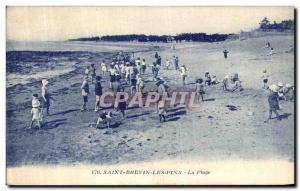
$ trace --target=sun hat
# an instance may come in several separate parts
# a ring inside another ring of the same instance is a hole
[[[48,84],[49,83],[45,78],[44,80],[43,78],[42,83],[44,86]]]
[[[269,89],[274,92],[277,92],[278,90],[278,86],[274,84],[270,86]]]
[[[281,82],[279,82],[278,85],[279,87],[283,87],[283,83]]]
[[[227,75],[223,78],[225,79],[229,79],[229,75]]]

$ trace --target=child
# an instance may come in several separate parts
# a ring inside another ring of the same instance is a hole
[[[229,75],[226,75],[224,78],[222,84],[223,82],[223,90],[226,91],[228,90],[229,84]]]
[[[225,60],[226,59],[227,59],[229,51],[227,51],[226,48],[223,52]]]
[[[186,71],[187,73],[187,70],[184,64],[180,67],[179,71],[182,78],[182,83],[184,87],[185,85],[185,81],[187,76]]]
[[[236,91],[234,90],[238,90],[242,91],[243,89],[241,85],[241,82],[238,76],[238,74],[235,74],[233,78],[232,79],[232,80],[234,84],[234,88],[233,86],[232,92]]]
[[[91,81],[92,85],[96,76],[96,69],[94,64],[91,64]]]
[[[48,88],[48,84],[49,84],[48,80],[44,79],[42,81],[42,95],[43,101],[42,116],[44,116],[44,108],[46,108],[47,115],[49,115],[50,101],[51,96],[50,95]]]
[[[97,120],[96,124],[96,128],[98,128],[100,123],[104,123],[105,124],[106,122],[107,128],[110,128],[111,119],[112,117],[112,113],[110,112],[100,112],[98,117]]]
[[[126,80],[127,84],[130,84],[130,63],[128,62],[127,61],[125,70],[126,74]]]
[[[267,83],[268,83],[268,79],[269,75],[267,74],[267,70],[263,70],[263,76],[262,74],[263,84],[263,89],[267,89],[268,88]]]
[[[97,112],[99,110],[100,100],[102,93],[101,78],[100,76],[96,76],[95,91],[96,99],[95,108],[95,112]]]
[[[84,73],[87,77],[88,76],[90,71],[90,67],[88,66],[87,66]]]
[[[198,97],[198,102],[200,99],[201,96],[201,100],[204,101],[203,96],[205,93],[204,87],[203,80],[204,79],[200,78],[196,80],[196,85],[195,90],[196,94]]]
[[[120,100],[118,104],[118,109],[122,114],[123,119],[125,116],[125,111],[127,106],[125,98],[126,97],[122,94],[121,96],[120,94]]]
[[[272,56],[274,53],[274,49],[272,47],[270,50],[269,56]]]
[[[205,74],[205,87],[206,85],[210,86],[211,84],[211,77],[208,71],[206,71]]]
[[[164,100],[162,99],[162,95],[158,101],[157,106],[159,117],[160,122],[165,122],[166,120],[166,114],[167,116]]]
[[[146,69],[146,64],[145,59],[143,59],[141,64],[142,66],[142,73],[144,76]]]
[[[137,92],[141,92],[142,93],[143,92],[144,84],[143,78],[138,74],[137,77],[136,88]]]
[[[32,106],[31,113],[32,119],[30,125],[31,126],[27,129],[31,129],[34,123],[36,122],[38,126],[39,130],[41,127],[41,122],[40,124],[41,119],[40,102],[38,99],[38,94],[33,94],[32,99]]]
[[[213,75],[211,80],[211,84],[214,85],[218,84],[219,83],[215,75]]]
[[[280,110],[278,96],[278,87],[276,85],[272,85],[268,88],[270,89],[270,94],[268,96],[269,110],[269,114],[268,121],[271,120],[272,114],[273,111],[276,115],[276,117],[279,121],[280,120],[279,113],[278,114],[277,110]]]
[[[115,70],[114,66],[111,65],[110,68],[109,72],[110,74],[110,81],[109,86],[112,90],[112,83],[115,82],[116,68]]]
[[[168,58],[166,61],[166,69],[169,70],[170,62]]]
[[[142,72],[142,69],[140,57],[139,59],[139,56],[135,62],[135,64],[137,68],[139,74],[143,73]]]
[[[107,70],[106,64],[102,61],[101,66],[102,76],[106,76]]]
[[[161,66],[161,56],[158,56],[157,61],[157,65]]]
[[[85,76],[81,87],[83,99],[83,105],[81,111],[86,111],[86,105],[88,101],[89,87],[88,81],[88,77],[86,76]]]
[[[124,62],[122,61],[121,65],[120,66],[121,78],[125,78],[126,76],[126,67]]]
[[[157,81],[158,76],[159,68],[155,62],[154,62],[152,67],[153,75],[153,81]]]
[[[278,92],[279,100],[283,100],[284,98],[284,94],[285,90],[282,82],[279,82],[278,85]]]
[[[174,61],[175,69],[176,70],[180,69],[179,68],[179,60],[177,56]]]

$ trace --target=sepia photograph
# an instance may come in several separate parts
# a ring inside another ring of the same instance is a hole
[[[295,186],[295,133],[296,107],[295,103],[296,69],[295,48],[296,12],[293,6],[110,6],[6,6],[6,184],[10,186],[64,185],[119,186],[134,185],[153,186],[189,186],[193,185],[224,186],[228,185],[251,186],[264,185]]]

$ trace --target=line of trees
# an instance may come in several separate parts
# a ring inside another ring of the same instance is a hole
[[[268,17],[264,17],[260,23],[259,24],[259,29],[267,31],[265,30],[276,30],[281,31],[290,30],[294,30],[294,20],[284,20],[279,23],[278,23],[275,21],[274,20],[272,24],[270,21],[266,18]]]
[[[196,33],[181,33],[183,34],[173,35],[160,35],[162,36],[156,35],[132,34],[128,35],[108,35],[100,37],[91,37],[85,38],[71,39],[68,41],[109,41],[113,42],[126,41],[150,42],[175,42],[173,41],[180,42],[184,41],[205,42],[213,42],[222,41],[226,40],[229,36],[234,34],[216,34]]]

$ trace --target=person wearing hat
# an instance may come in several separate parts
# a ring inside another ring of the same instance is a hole
[[[263,89],[267,89],[268,88],[267,83],[268,83],[268,79],[269,75],[267,74],[267,70],[263,70],[263,76],[262,74],[263,84]]]
[[[278,85],[278,92],[279,100],[284,100],[284,94],[285,90],[284,86],[282,82],[279,82]]]
[[[226,75],[223,80],[222,83],[224,84],[222,86],[224,91],[227,91],[229,86],[229,75]]]
[[[204,85],[206,86],[206,85],[210,86],[211,84],[211,77],[209,72],[207,70],[205,73],[205,81]]]
[[[99,109],[100,104],[100,100],[102,93],[101,77],[102,76],[96,76],[95,90],[96,100],[95,107],[95,111],[96,113]]]
[[[46,108],[46,112],[48,116],[49,114],[50,103],[50,99],[51,97],[49,92],[48,85],[49,84],[48,80],[44,79],[42,81],[42,92],[43,104],[43,108]],[[42,109],[42,115],[44,115],[44,109]]]
[[[81,87],[81,93],[83,97],[83,103],[81,111],[86,111],[87,107],[86,109],[86,105],[88,101],[88,94],[90,93],[89,91],[88,76],[85,76]]]
[[[196,85],[195,90],[197,98],[198,96],[198,101],[200,101],[200,96],[201,98],[201,100],[204,101],[203,96],[205,94],[204,83],[203,85],[203,80],[204,79],[200,78],[196,80]]]
[[[286,86],[284,96],[286,101],[293,101],[294,99],[294,88],[291,84],[287,83]]]
[[[277,86],[273,84],[269,87],[270,91],[270,94],[268,95],[269,111],[269,116],[268,120],[271,120],[272,115],[273,111],[276,115],[276,117],[279,121],[280,119],[280,117],[278,112],[276,111],[279,110],[280,110],[279,103],[278,90],[278,86]]]
[[[137,92],[139,92],[143,93],[144,83],[144,81],[140,74],[138,74],[137,77],[136,88]]]
[[[40,101],[38,99],[38,94],[33,94],[32,98],[32,102],[31,117],[32,115],[30,126],[29,125],[28,129],[31,129],[34,123],[38,123],[37,124],[40,130],[41,126],[41,117],[42,117],[40,109]]]

